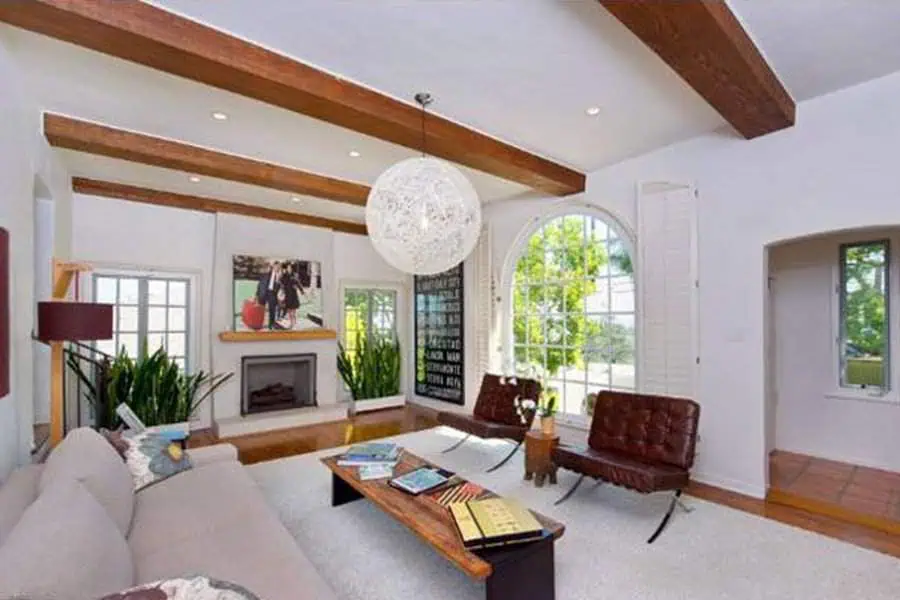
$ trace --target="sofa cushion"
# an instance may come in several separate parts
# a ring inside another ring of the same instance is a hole
[[[249,515],[268,510],[261,492],[240,463],[232,461],[214,463],[185,472],[136,493],[133,524],[129,537],[129,544],[136,559],[146,554],[169,549],[185,540],[198,536],[204,536],[224,524],[241,521]]]
[[[0,545],[4,540],[30,505],[35,501],[38,495],[38,485],[42,469],[41,465],[27,465],[12,472],[8,479],[0,487]]]
[[[440,424],[449,426],[484,439],[497,438],[504,438],[522,441],[529,428],[523,425],[510,425],[493,422],[477,416],[450,411],[439,412],[437,420]]]
[[[620,452],[567,446],[558,446],[553,453],[553,461],[556,466],[572,470],[585,475],[644,493],[666,490],[682,489],[687,486],[689,479],[688,470],[662,463],[647,463]]]
[[[73,479],[61,478],[48,485],[25,513],[0,548],[0,598],[26,598],[30,600],[84,599],[95,598],[134,585],[134,569],[127,542],[106,511],[81,483]]]
[[[102,600],[259,600],[260,598],[242,586],[218,580],[204,576],[196,576],[189,578],[177,578],[164,580],[141,585],[106,596]]]
[[[49,456],[40,479],[39,489],[41,494],[53,483],[65,478],[79,480],[106,510],[123,535],[128,535],[133,512],[134,498],[132,477],[121,457],[111,445],[98,433],[89,428],[81,428],[71,431]]]
[[[337,597],[273,513],[262,512],[224,524],[200,537],[184,540],[170,547],[136,559],[137,580],[141,582],[200,573],[241,585],[266,600],[329,600]]]
[[[126,446],[124,455],[127,466],[132,475],[135,491],[139,491],[192,468],[192,463],[186,452],[178,445],[159,433],[149,432],[137,433],[139,434],[124,435],[121,439]]]
[[[196,468],[141,491],[136,497],[134,522],[129,540],[139,583],[199,573],[241,585],[266,600],[293,599],[327,599],[335,597],[272,510],[259,489],[242,465],[234,461],[217,462]]]

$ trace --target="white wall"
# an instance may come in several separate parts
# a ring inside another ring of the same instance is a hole
[[[700,374],[698,400],[702,405],[700,446],[694,476],[710,483],[762,497],[767,483],[765,393],[764,301],[766,297],[766,260],[764,247],[771,243],[819,232],[900,223],[896,150],[900,143],[900,75],[896,74],[798,105],[798,124],[791,129],[749,141],[724,133],[705,135],[590,174],[587,193],[611,206],[626,206],[638,180],[693,181],[699,191],[699,254]]]
[[[900,422],[900,406],[896,389],[881,401],[860,396],[848,390],[839,390],[835,339],[837,335],[835,278],[841,244],[890,238],[896,250],[900,228],[830,235],[776,246],[770,249],[770,266],[773,326],[776,406],[775,417],[775,448],[879,468],[900,470],[900,436],[895,435]],[[900,282],[896,276],[898,269],[894,263],[890,278],[892,299],[896,299]],[[892,338],[897,339],[897,310],[895,301],[891,306]]]
[[[195,312],[194,351],[199,353],[198,367],[215,373],[232,372],[238,374],[215,394],[215,419],[223,419],[240,415],[240,356],[294,352],[317,352],[318,400],[320,404],[335,403],[339,398],[335,341],[224,343],[218,340],[218,333],[232,328],[232,256],[236,254],[301,258],[322,262],[325,327],[337,328],[341,306],[338,292],[341,281],[403,283],[406,277],[381,260],[366,237],[280,222],[227,214],[217,215],[77,194],[73,231],[75,256],[101,267],[116,267],[133,270],[174,272],[193,275],[200,291]],[[210,424],[213,417],[210,406],[203,406],[198,415],[203,426]]]
[[[0,120],[0,225],[10,231],[10,304],[12,393],[0,400],[0,480],[13,468],[30,460],[34,406],[32,398],[33,376],[31,331],[33,326],[33,283],[35,268],[32,242],[35,180],[41,181],[56,205],[56,237],[54,246],[58,257],[68,257],[71,207],[71,190],[68,176],[41,135],[40,114],[23,87],[17,66],[0,38]]]

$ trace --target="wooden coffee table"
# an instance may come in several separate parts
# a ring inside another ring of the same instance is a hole
[[[387,479],[360,481],[355,467],[341,467],[337,465],[338,457],[332,456],[321,460],[332,472],[332,506],[338,506],[364,497],[405,526],[470,577],[485,581],[487,600],[508,600],[522,598],[533,600],[553,600],[555,596],[554,561],[554,542],[564,534],[565,525],[532,511],[545,530],[544,538],[534,542],[472,552],[464,548],[448,509],[424,496],[414,496],[388,486]],[[393,474],[398,476],[423,466],[437,466],[404,450]]]

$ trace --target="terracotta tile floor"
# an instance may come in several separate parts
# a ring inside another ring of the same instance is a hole
[[[878,517],[900,521],[900,473],[880,470],[793,453],[777,450],[770,455],[770,486],[775,489],[816,500],[833,503],[845,508]]]

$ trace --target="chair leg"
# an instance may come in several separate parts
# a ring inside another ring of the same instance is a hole
[[[560,498],[553,504],[558,505],[569,499],[579,486],[584,479],[586,475],[580,475],[574,485]]]
[[[647,543],[652,544],[658,537],[666,527],[669,522],[677,502],[679,504],[682,490],[678,489],[674,494],[667,511],[664,516],[660,524],[652,536],[648,539]]]
[[[463,444],[472,434],[468,434],[460,440],[449,447],[442,451],[442,453],[448,453],[454,450]]]
[[[486,472],[492,472],[498,469],[511,459],[521,446],[523,442],[519,441],[508,455],[502,460],[497,464],[487,470]]]

